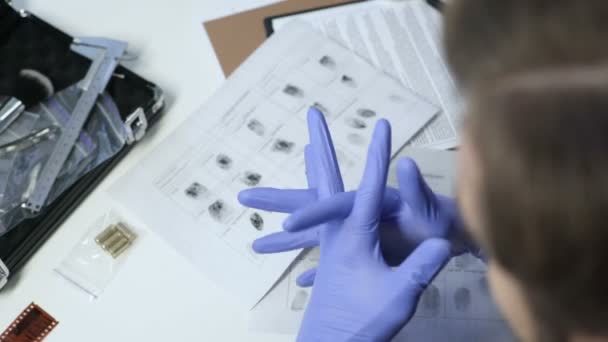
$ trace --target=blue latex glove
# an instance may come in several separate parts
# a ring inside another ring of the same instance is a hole
[[[393,269],[385,261],[380,251],[378,231],[386,186],[386,181],[390,159],[390,125],[382,119],[377,125],[369,151],[365,173],[359,189],[356,194],[352,211],[345,219],[323,224],[318,228],[320,243],[320,260],[313,292],[297,341],[389,341],[407,323],[414,313],[420,295],[450,257],[450,245],[446,240],[430,239],[420,244],[402,264]],[[308,120],[311,131],[311,145],[308,154],[316,158],[316,188],[319,199],[323,200],[343,191],[343,186],[329,135],[322,116],[311,113]]]
[[[397,176],[399,183],[399,191],[389,187],[385,196],[380,233],[382,248],[388,261],[392,264],[399,264],[415,248],[422,242],[430,238],[442,238],[449,239],[452,243],[452,255],[459,255],[466,252],[479,253],[467,237],[454,199],[434,193],[427,184],[413,159],[405,158],[397,163]],[[291,233],[299,232],[332,220],[343,219],[349,215],[352,209],[354,194],[338,195],[331,198],[309,202],[292,211],[292,215],[283,224],[284,230]],[[277,240],[272,241],[262,238],[256,243],[258,248],[271,251],[276,248],[281,246]],[[266,196],[274,192],[276,196],[276,190],[261,190],[256,196]]]
[[[414,161],[405,159],[399,162],[397,170],[400,190],[388,187],[385,192],[382,213],[382,223],[380,227],[381,250],[390,265],[398,265],[425,239],[435,237],[449,239],[452,243],[454,255],[476,250],[466,237],[454,199],[434,194],[426,183]],[[316,191],[317,176],[315,170],[318,158],[307,157],[306,163],[309,189],[303,190],[284,190],[268,188],[260,188],[243,191],[238,197],[243,205],[263,210],[287,213],[294,213],[284,223],[285,232],[275,233],[257,240],[252,247],[259,253],[273,253],[319,246],[319,235],[316,226],[327,221],[346,218],[351,212],[356,192],[338,193],[331,198],[320,200]],[[311,286],[314,279],[314,271],[302,275],[297,282],[302,286]],[[320,151],[333,151],[333,145],[319,147]],[[314,107],[309,114],[321,115]]]

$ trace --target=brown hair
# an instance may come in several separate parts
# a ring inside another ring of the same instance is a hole
[[[519,280],[527,295],[536,318],[545,332],[569,334],[575,333],[596,336],[608,333],[608,174],[608,67],[588,67],[534,72],[506,77],[494,87],[479,90],[471,103],[467,126],[480,162],[482,176],[479,196],[485,241],[492,258]]]
[[[506,74],[539,68],[547,68],[596,63],[608,60],[608,1],[604,0],[454,0],[446,8],[445,42],[447,58],[455,77],[465,89],[478,82],[497,79]]]
[[[601,65],[608,63],[608,0],[453,0],[446,8],[445,42],[447,59],[458,82],[468,94],[475,96],[467,122],[482,165],[483,180],[481,198],[489,253],[523,284],[545,338],[554,340],[572,333],[608,334],[608,274],[604,271],[608,258],[608,160],[608,82],[608,68]]]

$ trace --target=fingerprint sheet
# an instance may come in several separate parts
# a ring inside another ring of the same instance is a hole
[[[463,117],[464,101],[450,72],[444,57],[442,46],[443,16],[423,0],[409,0],[405,1],[366,1],[276,18],[271,22],[275,32],[281,30],[283,26],[292,20],[302,20],[308,22],[323,32],[327,36],[345,46],[402,82],[405,86],[441,107],[442,111],[427,127],[410,142],[410,146],[438,149],[447,149],[457,147],[459,143],[459,130]]]
[[[242,65],[208,103],[194,113],[155,150],[110,189],[115,199],[188,259],[202,272],[236,297],[248,308],[252,308],[270,289],[297,256],[297,252],[272,255],[256,255],[250,246],[255,239],[281,229],[283,215],[243,208],[237,201],[238,192],[248,188],[266,186],[289,188],[306,188],[304,157],[304,148],[308,141],[306,114],[309,107],[314,105],[324,112],[333,135],[347,186],[356,186],[362,173],[368,144],[376,121],[380,118],[389,119],[395,129],[392,137],[394,152],[404,145],[436,115],[438,108],[423,100],[352,53],[329,40],[306,23],[296,22],[287,29],[271,38]]]
[[[486,279],[486,267],[483,262],[470,254],[466,254],[452,259],[422,295],[416,313],[412,319],[393,340],[394,342],[419,341],[452,342],[487,341],[514,341],[513,336],[500,315],[490,295]],[[259,332],[289,334],[296,334],[300,326],[306,307],[311,295],[311,289],[300,288],[295,281],[301,273],[316,266],[319,259],[318,249],[313,249],[300,255],[281,280],[250,314],[250,330]],[[446,196],[454,196],[455,172],[455,152],[412,148],[406,148],[398,154],[391,165],[388,182],[392,187],[397,187],[396,162],[403,157],[409,157],[416,161],[426,181],[434,191]]]

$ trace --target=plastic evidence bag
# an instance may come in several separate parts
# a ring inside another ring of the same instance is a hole
[[[0,237],[24,220],[32,217],[32,213],[22,207],[36,187],[41,171],[48,160],[62,131],[69,121],[82,92],[77,86],[71,86],[25,112],[4,132],[0,136],[0,151]],[[104,93],[98,99],[86,124],[54,184],[46,204],[50,204],[83,176],[118,153],[126,143],[126,129],[117,107],[111,97]],[[3,153],[1,146],[10,146],[17,144]]]

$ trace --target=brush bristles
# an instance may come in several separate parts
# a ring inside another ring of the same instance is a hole
[[[36,70],[30,69],[23,69],[19,72],[19,76],[15,88],[15,93],[14,95],[24,103],[27,108],[47,99],[54,94],[54,87],[52,82],[47,76]]]

